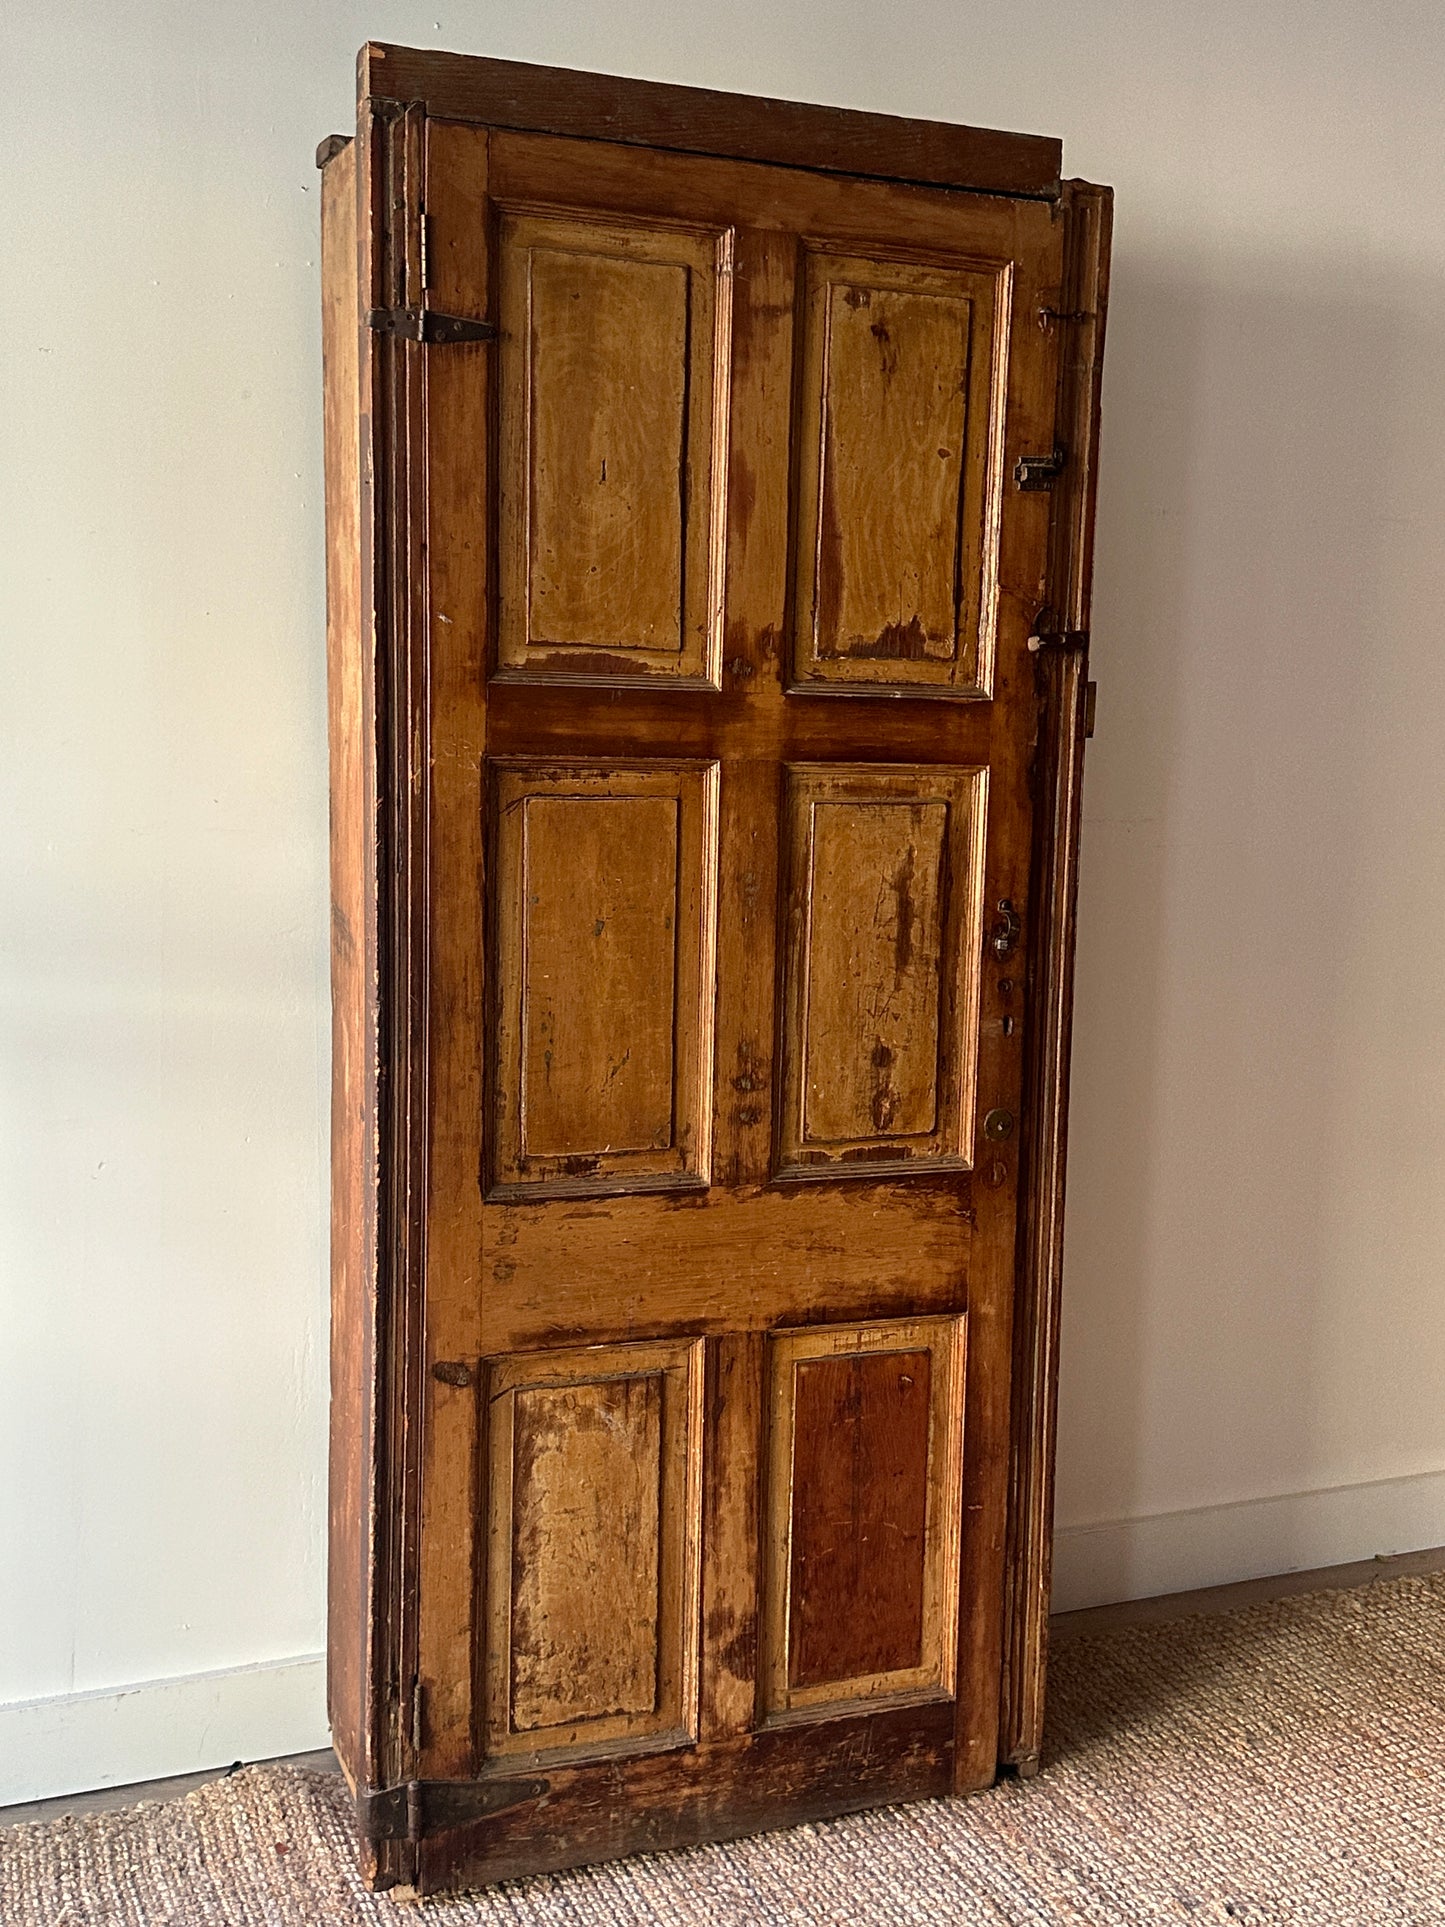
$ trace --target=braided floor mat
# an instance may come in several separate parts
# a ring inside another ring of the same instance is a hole
[[[735,1842],[508,1885],[459,1900],[401,1904],[359,1887],[345,1789],[338,1777],[283,1767],[250,1767],[171,1802],[0,1829],[0,1922],[10,1927],[480,1927],[731,1927],[732,1922],[810,1927],[1050,1927],[1232,1923],[1237,1927],[1445,1927],[1445,1573],[1274,1602],[1234,1614],[1071,1638],[1054,1656],[1049,1756],[1042,1777],[973,1797],[887,1810]]]

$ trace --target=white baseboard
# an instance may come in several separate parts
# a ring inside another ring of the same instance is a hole
[[[1354,1562],[1380,1555],[1445,1546],[1445,1470],[1399,1478],[1130,1519],[1060,1527],[1055,1535],[1053,1610],[1062,1611],[1209,1587],[1247,1579]]]
[[[325,1705],[325,1655],[312,1655],[96,1691],[0,1705],[0,1807],[102,1788],[188,1774],[234,1763],[322,1749],[330,1744]]]
[[[0,1806],[196,1772],[233,1763],[321,1749],[329,1743],[325,1706],[325,1656],[312,1654],[274,1662],[0,1706]],[[1396,1479],[1083,1526],[1064,1526],[1056,1533],[1053,1606],[1060,1611],[1164,1594],[1445,1544],[1445,1470]]]

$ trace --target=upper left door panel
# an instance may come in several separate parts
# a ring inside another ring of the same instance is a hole
[[[498,541],[500,604],[496,674],[503,680],[628,684],[640,680],[703,688],[719,687],[731,312],[732,231],[495,203],[495,297],[500,329],[497,408],[501,514]]]

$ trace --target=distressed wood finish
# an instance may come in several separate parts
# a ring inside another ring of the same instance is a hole
[[[796,553],[794,676],[842,691],[880,686],[986,694],[991,670],[1003,443],[1009,276],[885,258],[838,256],[812,246],[807,252],[802,299],[802,365]]]
[[[1074,946],[1089,658],[1086,649],[1047,661],[1041,741],[1041,789],[1036,826],[1041,913],[1034,924],[1032,968],[1038,1014],[1030,1054],[1028,1169],[1022,1196],[1023,1282],[1016,1330],[1014,1440],[1011,1470],[1008,1619],[1003,1686],[1002,1759],[1026,1776],[1038,1772],[1042,1744],[1052,1556],[1054,1474]],[[1113,191],[1080,181],[1065,184],[1068,239],[1060,310],[1068,315],[1066,351],[1061,357],[1058,411],[1062,438],[1075,454],[1055,509],[1048,585],[1062,627],[1087,636],[1090,618],[1103,349],[1108,300]]]
[[[987,789],[987,771],[871,765],[789,766],[784,831],[788,860],[778,1173],[834,1177],[844,1170],[967,1169],[971,1164]]]
[[[952,1306],[967,1275],[975,1211],[957,1184],[919,1179],[846,1188],[812,1187],[803,1209],[795,1187],[742,1186],[702,1199],[696,1193],[577,1203],[563,1214],[541,1206],[488,1207],[480,1326],[483,1350],[490,1352],[595,1336],[599,1343],[641,1332],[668,1334],[689,1330],[717,1337],[819,1317],[821,1302],[841,1318]]]
[[[905,1801],[941,1797],[950,1792],[953,1748],[952,1708],[947,1703],[884,1709],[849,1719],[821,1720],[805,1728],[782,1726],[632,1758],[625,1767],[611,1759],[551,1767],[544,1778],[501,1781],[501,1803],[482,1821],[437,1832],[422,1842],[422,1876],[427,1889],[440,1893],[526,1876],[540,1865],[559,1869],[666,1846],[677,1848]]]
[[[498,250],[501,328],[499,394],[501,459],[499,671],[523,677],[546,674],[604,682],[649,674],[715,686],[720,670],[721,580],[732,268],[730,233],[507,212],[501,213]]]
[[[425,1303],[424,1333],[411,1326],[406,1420],[401,1433],[417,1522],[407,1590],[428,1600],[425,1682],[420,1675],[421,1626],[398,1627],[393,1657],[403,1757],[390,1778],[398,1782],[415,1763],[420,1740],[438,1778],[474,1771],[475,1574],[480,1562],[481,1465],[478,1453],[475,1375],[445,1371],[450,1363],[479,1354],[475,1326],[480,1282],[477,1120],[484,1105],[485,1052],[479,1015],[490,993],[483,947],[463,921],[430,914],[425,980],[412,991],[411,1023],[448,1037],[447,1075],[429,1083],[424,1195],[415,1203],[432,1272],[455,1280],[455,1290]],[[426,868],[414,886],[413,907],[444,897],[459,876],[479,892],[483,868],[486,608],[493,591],[491,553],[473,541],[478,509],[491,487],[491,358],[484,344],[458,345],[444,357],[389,343],[382,352],[400,361],[425,359],[427,405],[469,455],[465,463],[432,465],[418,528],[427,553],[424,690],[410,713],[418,726],[397,733],[417,745],[428,728],[432,754],[409,774],[410,795],[426,800]],[[482,318],[490,307],[485,138],[468,129],[432,123],[427,131],[424,180],[414,180],[402,211],[403,241],[415,287],[419,203],[429,209],[430,298],[444,311]],[[449,1480],[421,1479],[422,1433],[431,1457],[463,1468]]]
[[[683,1342],[532,1354],[495,1361],[488,1371],[489,1613],[484,1759],[564,1759],[625,1743],[630,1752],[695,1738],[701,1433],[701,1341]]]
[[[954,1681],[962,1412],[963,1320],[943,1317],[859,1327],[831,1325],[775,1336],[769,1346],[771,1445],[766,1537],[768,1569],[761,1675],[764,1712],[792,1718],[885,1698],[948,1696]]]
[[[717,767],[656,764],[609,767],[496,764],[493,784],[495,961],[498,989],[494,1091],[496,1197],[526,1191],[568,1196],[708,1183],[711,1134],[710,1097],[714,986]]]
[[[431,116],[483,123],[492,127],[566,134],[597,140],[992,193],[1057,198],[1062,146],[1054,139],[560,69],[531,64],[369,43],[358,58],[358,92],[360,99],[421,104]]]
[[[1047,596],[1078,607],[1093,467],[1063,516],[1010,482],[1017,459],[1053,448],[1080,377],[1055,312],[1073,301],[1082,189],[1057,204],[1055,145],[373,47],[364,52],[359,142],[326,157],[329,561],[334,766],[345,833],[338,845],[337,1336],[331,1698],[360,1803],[367,1880],[424,1892],[989,1782],[1033,1717],[1017,1690],[1041,1643],[1033,1612],[1051,1420],[1012,1410],[1047,1397],[1054,1352],[1037,1273],[1057,1260],[1031,1212],[1062,1152],[1058,896],[1071,848],[1036,822],[1035,753],[1054,819],[1062,812],[1057,703],[1070,673],[1027,649]],[[435,347],[363,326],[355,371],[335,343],[370,310],[424,306],[496,327],[496,337]],[[991,944],[1005,902],[1025,933],[1017,953]],[[374,986],[346,946],[373,921]]]
[[[808,1690],[829,1690],[836,1697],[863,1678],[908,1676],[923,1658],[927,1531],[927,1443],[931,1358],[926,1350],[866,1359],[837,1357],[800,1362],[794,1371],[793,1454],[787,1582],[791,1611],[784,1645],[790,1704]]]
[[[331,1362],[330,1547],[328,1708],[335,1751],[354,1787],[374,1778],[366,1673],[372,1605],[372,1388],[375,1383],[376,1189],[378,1154],[377,917],[374,683],[362,630],[360,419],[356,148],[345,143],[330,153],[322,181],[322,259],[328,688],[329,692],[332,1031]]]

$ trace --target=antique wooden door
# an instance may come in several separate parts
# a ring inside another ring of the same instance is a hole
[[[1060,646],[1047,478],[1057,442],[1066,228],[1058,203],[481,124],[415,108],[378,112],[363,140],[371,334],[392,357],[373,369],[372,405],[390,421],[392,552],[373,571],[408,637],[394,657],[410,883],[393,939],[406,958],[414,1231],[402,1256],[415,1287],[397,1437],[412,1526],[394,1534],[398,1783],[365,1803],[383,1868],[428,1890],[991,1781],[1008,1749],[1001,1736],[1022,1143],[1038,973],[1029,970],[1044,685],[1037,657]]]

